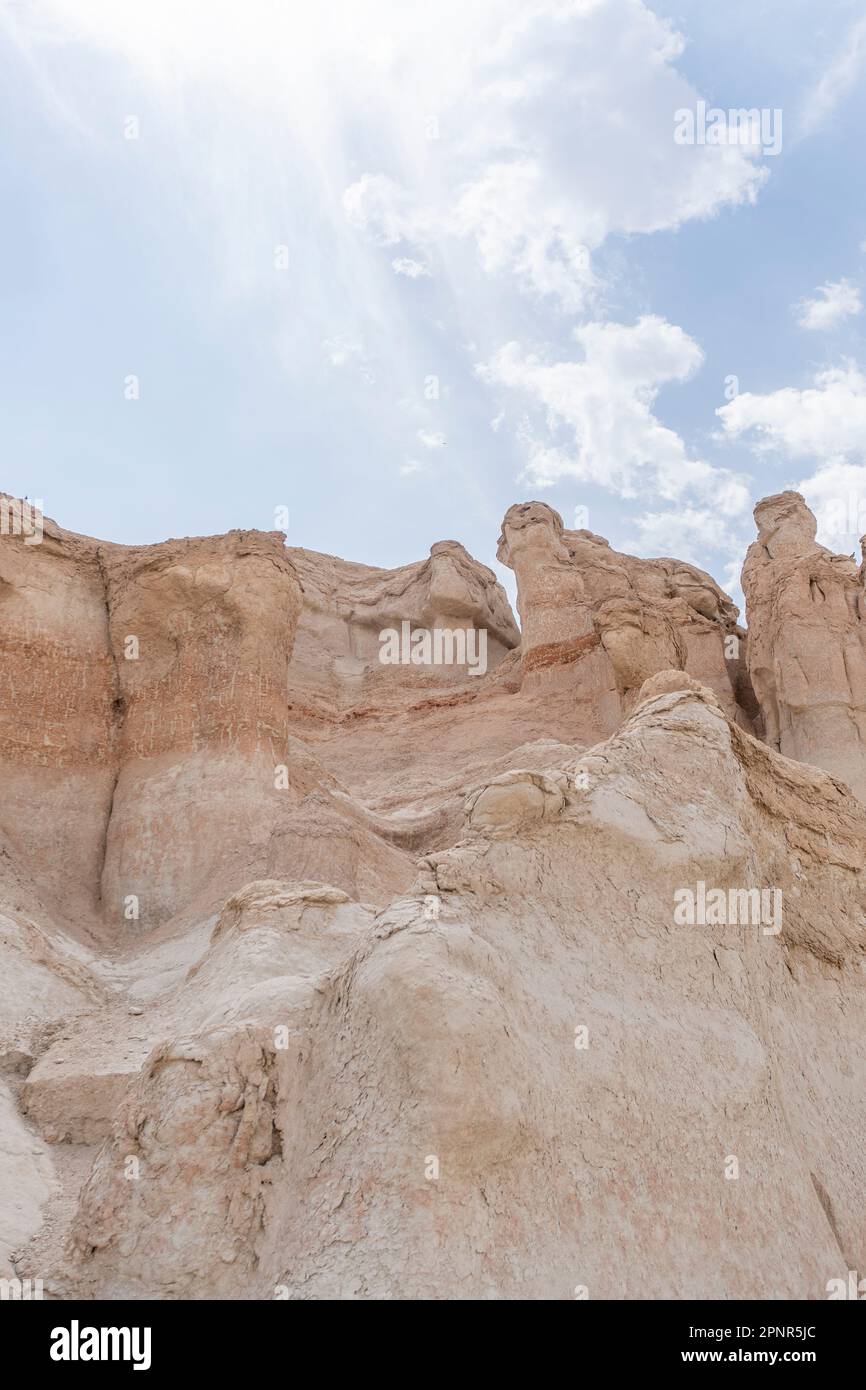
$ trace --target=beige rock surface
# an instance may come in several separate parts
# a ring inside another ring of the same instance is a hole
[[[303,604],[290,671],[290,707],[295,718],[357,714],[372,706],[397,708],[467,682],[470,674],[466,663],[407,667],[382,663],[380,633],[408,621],[412,630],[483,628],[487,634],[486,668],[493,671],[521,641],[506,595],[492,571],[477,563],[458,542],[448,541],[432,545],[429,560],[394,570],[381,570],[294,547],[286,548],[302,585]]]
[[[767,742],[788,756],[823,767],[845,779],[861,798],[866,797],[866,612],[862,568],[850,557],[836,555],[816,542],[816,520],[799,493],[787,492],[762,500],[754,510],[759,536],[748,551],[742,575],[750,633],[748,660],[751,679],[764,715]]]
[[[509,509],[499,554],[517,573],[523,636],[493,575],[454,541],[433,546],[429,560],[386,572],[283,546],[280,536],[246,532],[137,548],[98,544],[46,523],[43,551],[0,535],[2,642],[3,766],[11,791],[0,825],[0,1262],[56,1298],[574,1298],[825,1298],[827,1281],[866,1265],[866,876],[866,810],[828,758],[797,753],[780,733],[802,727],[793,685],[805,570],[849,605],[850,574],[807,538],[798,506],[757,510],[771,555],[751,554],[749,644],[726,595],[693,566],[625,557],[536,502]],[[379,634],[406,621],[412,628],[483,627],[489,634],[488,671],[380,663]],[[842,619],[827,626],[826,642],[854,640]],[[137,920],[117,909],[132,894],[142,905]]]
[[[120,773],[114,792],[100,892],[107,917],[122,926],[128,897],[134,894],[143,926],[159,925],[214,881],[229,884],[239,862],[273,822],[280,795],[274,786],[275,768],[286,761],[289,733],[284,680],[300,606],[300,588],[280,535],[236,532],[227,536],[134,549],[105,548],[104,559],[109,628],[118,684]]]
[[[504,519],[497,558],[516,572],[519,607],[523,628],[522,671],[524,684],[570,688],[578,700],[591,700],[600,713],[600,733],[611,733],[634,703],[643,681],[659,670],[682,669],[695,676],[713,690],[727,714],[751,730],[756,711],[744,667],[745,631],[737,625],[738,609],[706,573],[672,559],[645,560],[613,551],[606,540],[586,530],[566,531],[559,514],[542,502],[511,506]]]
[[[41,544],[30,545],[25,535],[0,534],[0,756],[3,792],[0,802],[0,846],[7,859],[18,863],[31,893],[42,896],[53,916],[85,923],[99,908],[99,877],[117,767],[114,662],[110,647],[103,575],[97,542],[68,533],[46,520]]]

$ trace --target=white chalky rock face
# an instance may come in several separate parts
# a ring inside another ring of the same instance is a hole
[[[469,797],[466,806],[467,823],[474,829],[488,829],[551,820],[561,812],[565,801],[564,790],[567,780],[562,773],[557,778],[519,769],[502,775]]]
[[[795,683],[820,666],[818,647],[795,675],[796,635],[806,569],[831,598],[837,569],[842,601],[822,640],[849,651],[858,579],[810,540],[799,502],[784,497],[758,510],[768,555],[751,555],[749,664],[724,665],[737,612],[709,577],[686,565],[624,557],[535,502],[508,511],[501,544],[517,575],[525,630],[522,643],[496,579],[453,541],[433,547],[429,561],[386,572],[282,547],[279,537],[245,533],[128,551],[71,536],[49,523],[37,578],[42,627],[26,627],[32,688],[52,734],[43,746],[28,704],[19,740],[5,747],[17,808],[27,800],[34,829],[0,819],[0,1259],[11,1276],[44,1278],[46,1297],[108,1298],[570,1299],[584,1285],[592,1298],[825,1298],[827,1281],[866,1266],[866,812],[825,749],[810,762],[798,740],[821,723]],[[486,674],[378,668],[370,639],[378,623],[488,624],[492,657]],[[83,674],[65,704],[58,694],[81,653],[61,639],[68,604],[101,635],[99,679]],[[1,604],[30,602],[33,561],[0,538]],[[65,776],[81,793],[81,825],[57,838],[59,861],[49,870],[32,858],[56,817],[69,818]],[[134,672],[119,666],[131,627],[142,640]],[[7,668],[6,727],[25,688]],[[118,919],[115,898],[140,898],[140,916]]]

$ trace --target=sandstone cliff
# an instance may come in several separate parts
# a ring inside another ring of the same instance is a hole
[[[707,574],[683,562],[666,559],[648,561],[613,551],[606,540],[585,530],[567,531],[557,513],[545,504],[537,502],[510,507],[503,522],[497,557],[515,571],[523,630],[522,672],[525,683],[570,687],[576,700],[592,702],[605,733],[617,728],[648,676],[664,669],[682,669],[695,676],[715,692],[726,713],[749,729],[757,712],[744,663],[745,631],[737,625],[738,609]]]
[[[0,534],[0,748],[6,792],[0,810],[0,1167],[0,1272],[43,1278],[51,1298],[456,1298],[691,1297],[824,1298],[827,1281],[866,1264],[865,808],[860,800],[860,571],[818,546],[803,500],[787,493],[758,505],[759,536],[744,570],[749,630],[712,578],[688,564],[622,555],[538,502],[508,510],[498,556],[516,572],[522,633],[493,574],[453,541],[433,545],[429,559],[388,572],[285,546],[279,534],[248,532],[129,548],[77,537],[48,522],[39,546]],[[486,663],[381,661],[383,631],[486,633]]]
[[[845,779],[862,799],[866,794],[866,602],[862,567],[851,557],[836,555],[816,542],[816,520],[799,494],[789,491],[760,501],[754,512],[759,536],[748,552],[742,574],[750,632],[748,661],[752,682],[763,711],[768,743],[788,756],[823,767]]]

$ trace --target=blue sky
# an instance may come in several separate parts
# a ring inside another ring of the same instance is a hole
[[[536,496],[627,550],[692,559],[733,590],[758,496],[802,485],[830,544],[850,551],[866,526],[866,351],[861,297],[866,277],[866,193],[862,151],[866,112],[866,7],[861,0],[730,0],[723,6],[700,0],[501,0],[292,4],[100,0],[8,0],[0,6],[2,372],[5,490],[43,499],[46,513],[70,528],[125,543],[275,524],[276,508],[289,508],[289,542],[387,567],[424,557],[435,540],[454,538],[492,565],[500,520],[510,503]],[[702,101],[721,109],[782,110],[780,153],[752,143],[677,144],[674,115]]]

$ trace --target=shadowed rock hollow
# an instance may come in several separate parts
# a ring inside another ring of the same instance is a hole
[[[628,557],[536,501],[508,509],[498,555],[516,574],[521,631],[494,574],[452,540],[433,545],[429,559],[388,572],[285,545],[279,533],[241,532],[130,549],[73,535],[46,520],[41,545],[0,535],[0,753],[0,1276],[41,1277],[51,1298],[574,1298],[826,1298],[826,1282],[866,1265],[866,917],[861,569],[819,546],[803,499],[790,492],[760,503],[744,576],[749,626],[708,574],[675,560]],[[380,660],[382,632],[485,633],[486,666]]]

